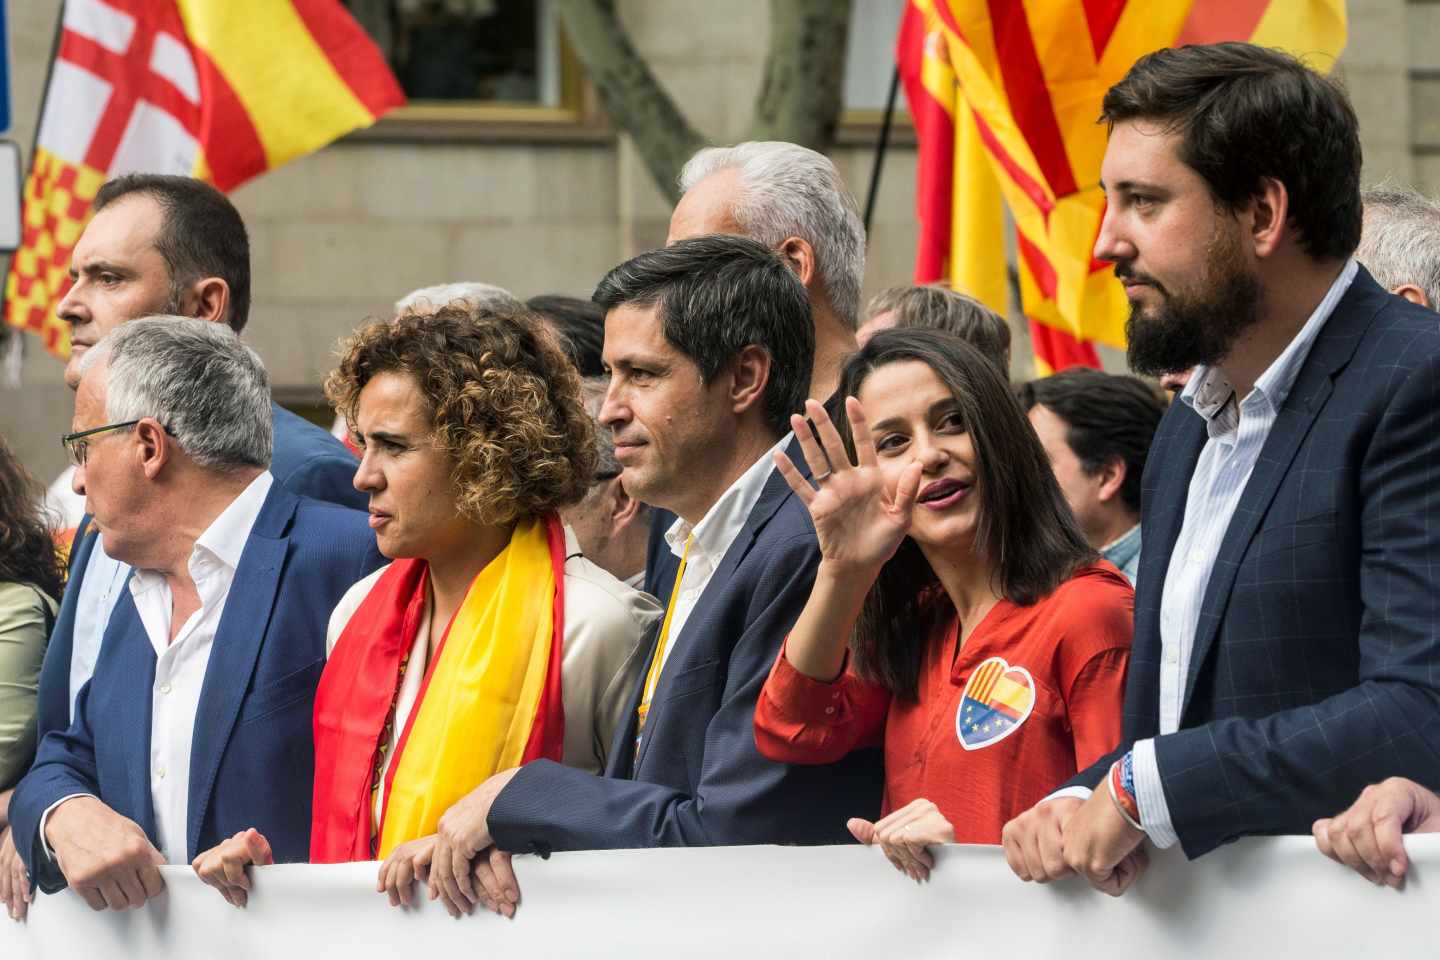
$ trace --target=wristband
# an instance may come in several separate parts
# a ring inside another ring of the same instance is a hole
[[[1139,812],[1138,805],[1132,794],[1124,791],[1120,785],[1122,772],[1122,764],[1119,760],[1112,765],[1106,778],[1107,788],[1113,803],[1124,820],[1137,831],[1144,832],[1139,820]]]

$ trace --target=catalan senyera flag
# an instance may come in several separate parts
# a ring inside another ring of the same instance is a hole
[[[915,282],[945,281],[1003,313],[1008,308],[1002,196],[1015,223],[1015,247],[1022,307],[1031,327],[1038,376],[1074,365],[1099,366],[1095,343],[1123,348],[1127,302],[1109,264],[1093,261],[1092,252],[1106,204],[1098,181],[1108,133],[1097,121],[1104,93],[1144,54],[1166,46],[1239,40],[1286,49],[1324,70],[1342,50],[1347,36],[1344,0],[910,0],[904,12],[897,47],[897,62],[919,141],[917,212],[920,227]]]
[[[369,125],[405,98],[380,52],[338,0],[65,0],[22,206],[22,246],[13,257],[5,289],[5,322],[39,334],[52,354],[69,355],[68,329],[53,312],[69,286],[70,257],[99,187],[111,177],[130,172],[182,174],[203,178],[227,192],[258,174],[320,148],[344,134]]]

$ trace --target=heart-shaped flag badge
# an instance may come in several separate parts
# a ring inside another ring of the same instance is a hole
[[[1029,671],[1022,666],[1012,666],[1002,657],[990,657],[973,670],[964,688],[956,718],[956,733],[965,750],[978,750],[994,744],[1019,729],[1032,712],[1036,698],[1034,681]]]

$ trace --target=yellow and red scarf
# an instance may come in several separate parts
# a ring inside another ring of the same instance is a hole
[[[562,699],[564,531],[556,516],[518,523],[506,548],[478,574],[436,649],[388,769],[379,829],[372,823],[373,797],[405,664],[426,610],[428,565],[424,560],[396,560],[381,576],[346,625],[332,653],[317,690],[314,717],[315,774],[310,862],[325,863],[383,858],[399,844],[434,833],[441,814],[492,774],[539,758],[562,759],[565,716]]]

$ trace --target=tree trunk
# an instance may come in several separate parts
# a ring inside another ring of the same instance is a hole
[[[634,139],[637,149],[660,190],[673,202],[679,200],[678,175],[684,163],[707,142],[704,137],[694,129],[635,49],[608,0],[555,0],[555,4],[573,45],[611,118]]]
[[[771,0],[769,47],[762,86],[757,99],[750,137],[756,140],[787,140],[822,152],[832,145],[842,106],[843,85],[852,0]]]

